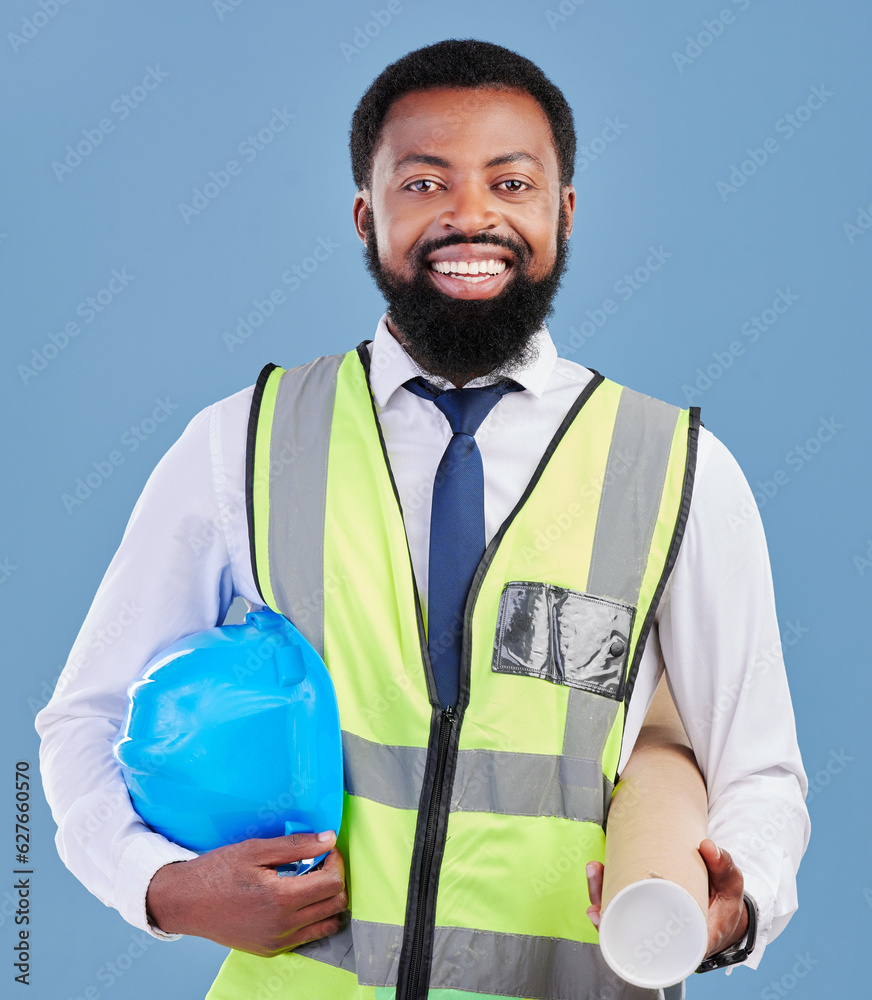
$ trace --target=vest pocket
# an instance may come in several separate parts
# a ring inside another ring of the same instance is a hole
[[[635,608],[620,602],[547,584],[515,581],[506,584],[501,594],[492,664],[492,672],[525,675],[588,691],[618,700],[623,697],[626,666]]]

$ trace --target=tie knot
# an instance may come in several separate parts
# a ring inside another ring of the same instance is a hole
[[[518,383],[506,380],[490,386],[475,388],[451,389],[443,391],[438,390],[423,378],[419,377],[405,383],[405,387],[418,396],[432,401],[448,420],[452,433],[473,436],[487,415],[505,394],[524,389]]]

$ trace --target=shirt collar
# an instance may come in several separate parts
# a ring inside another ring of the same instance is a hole
[[[414,361],[388,330],[385,313],[379,321],[373,342],[369,346],[371,358],[370,371],[370,384],[379,407],[384,407],[395,391],[410,379],[420,375],[433,378]],[[544,324],[534,335],[532,343],[537,350],[535,361],[512,373],[510,377],[537,398],[541,397],[557,360],[557,350]],[[470,387],[486,383],[485,379],[471,382]]]

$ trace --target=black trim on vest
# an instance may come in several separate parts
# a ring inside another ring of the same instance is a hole
[[[699,430],[701,424],[699,407],[690,407],[687,446],[687,458],[680,505],[675,527],[664,567],[639,636],[633,661],[628,674],[624,700],[626,709],[628,709],[640,663],[654,619],[667,583],[675,564],[688,519],[695,476]],[[624,728],[626,724],[627,712],[624,712]],[[617,772],[613,780],[617,782]]]
[[[369,380],[370,370],[370,356],[366,346],[372,341],[366,340],[360,343],[356,349],[364,371],[369,391],[373,417],[389,478],[397,505],[404,523],[402,504],[390,462]],[[415,600],[416,622],[422,655],[429,698],[434,710],[441,708],[429,657],[420,598],[414,571],[412,569],[412,580]],[[410,567],[412,565],[411,550],[406,536]],[[434,713],[434,719],[438,716]]]
[[[263,597],[258,575],[255,551],[254,506],[254,473],[256,436],[261,404],[267,381],[272,371],[279,366],[269,362],[261,371],[255,385],[250,408],[246,442],[245,489],[250,558],[254,584],[263,603]]]
[[[403,935],[398,965],[397,1000],[426,1000],[431,972],[438,882],[445,846],[451,793],[456,769],[460,727],[458,717],[451,711],[442,711],[430,662],[417,583],[412,566],[412,577],[420,649],[432,711],[425,769],[418,807],[415,836],[412,852]],[[363,341],[356,349],[367,380],[374,420],[394,495],[402,518],[402,506],[386,447],[369,380],[371,359],[367,347],[370,341]],[[412,561],[407,539],[410,567]]]
[[[548,463],[571,425],[582,408],[605,379],[599,372],[589,368],[594,376],[582,390],[569,410],[548,445],[521,497],[493,537],[484,554],[471,583],[464,614],[464,636],[463,655],[460,669],[458,710],[461,718],[469,701],[471,666],[471,630],[473,609],[485,576],[504,535],[540,480]]]

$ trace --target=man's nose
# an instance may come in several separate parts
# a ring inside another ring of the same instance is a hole
[[[453,183],[448,193],[448,199],[444,202],[438,220],[440,226],[470,235],[480,231],[497,228],[501,222],[501,216],[494,202],[494,196],[487,188],[473,182]]]

